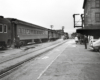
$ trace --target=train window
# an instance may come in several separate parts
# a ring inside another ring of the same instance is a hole
[[[23,34],[25,34],[25,29],[23,27]]]
[[[4,24],[4,33],[7,33],[7,25]]]
[[[29,30],[29,34],[31,34],[31,30]]]
[[[24,33],[22,28],[22,35]]]
[[[20,33],[20,27],[18,30],[18,33]]]
[[[28,29],[28,33],[29,35],[29,31]]]
[[[41,31],[41,34],[43,34],[43,31]]]
[[[33,30],[31,30],[31,34],[33,34]]]
[[[27,34],[29,34],[29,30],[27,28]]]
[[[28,30],[28,34],[30,34],[30,30]]]
[[[0,24],[0,33],[4,32],[3,31],[3,26],[4,25]]]
[[[25,34],[27,34],[27,29],[25,29]]]
[[[26,33],[27,34],[29,34],[29,30],[27,28]]]
[[[23,34],[25,34],[25,29],[23,29]]]
[[[36,34],[36,31],[34,29],[34,34]]]
[[[22,28],[20,28],[20,33],[22,33]]]
[[[23,34],[25,34],[25,29],[23,29]]]

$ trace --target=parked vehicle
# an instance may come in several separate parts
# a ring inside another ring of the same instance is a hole
[[[100,39],[99,39],[94,42],[90,44],[90,49],[94,50],[95,51],[99,51],[100,53]]]

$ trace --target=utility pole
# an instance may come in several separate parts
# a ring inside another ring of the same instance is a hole
[[[63,32],[65,27],[63,26],[62,26],[62,27]]]
[[[52,30],[53,26],[54,25],[49,26],[51,27],[51,31]]]
[[[62,26],[62,32],[64,35],[64,28],[66,27]]]
[[[51,27],[51,31],[52,37],[53,39],[53,29],[52,31],[53,25],[49,26]]]

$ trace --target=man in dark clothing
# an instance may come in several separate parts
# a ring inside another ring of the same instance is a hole
[[[84,41],[85,49],[87,49],[87,46],[88,40],[87,36],[84,35]]]

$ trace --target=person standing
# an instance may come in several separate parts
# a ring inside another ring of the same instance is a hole
[[[87,46],[88,40],[87,36],[84,35],[84,41],[85,49],[87,49]]]
[[[89,43],[91,46],[93,43],[93,36],[90,36]]]
[[[76,35],[75,39],[76,45],[78,42],[78,37]]]

